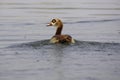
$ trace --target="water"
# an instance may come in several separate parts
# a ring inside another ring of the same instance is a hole
[[[120,39],[120,0],[99,0],[101,1],[95,0],[71,0],[67,1],[67,0],[62,1],[56,0],[1,0],[0,3],[0,80],[119,80],[120,78]],[[64,27],[63,34],[69,34],[78,41],[74,44],[69,45],[55,44],[50,44],[49,39],[55,34],[55,29],[51,27],[46,27],[46,25],[51,19],[56,17],[61,19],[64,23]]]

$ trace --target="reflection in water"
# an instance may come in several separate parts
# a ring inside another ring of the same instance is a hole
[[[64,70],[62,69],[63,63],[62,65],[63,62],[62,61],[64,57],[63,48],[60,47],[60,45],[56,46],[54,46],[54,50],[53,51],[55,58],[55,60],[54,65],[55,65],[54,69],[56,74],[56,78],[58,78],[55,80],[64,80]]]
[[[108,79],[114,79],[114,78],[110,76],[113,76],[117,78],[120,77],[115,75],[120,73],[116,72],[118,70],[119,72],[119,68],[115,68],[120,65],[119,63],[120,59],[119,58],[120,48],[120,44],[118,43],[102,43],[98,42],[80,41],[76,41],[76,43],[71,45],[57,44],[51,44],[50,45],[49,40],[42,40],[44,41],[39,41],[27,43],[16,45],[10,46],[4,50],[1,49],[0,58],[1,59],[0,63],[2,67],[0,68],[1,70],[1,74],[3,74],[1,79],[11,80],[15,79],[26,79],[28,76],[29,78],[29,80],[33,80],[30,78],[36,78],[42,80],[73,80],[77,79],[94,80],[92,79],[98,80],[102,78],[103,80],[107,80],[105,76],[109,76]],[[101,75],[105,73],[107,74],[105,75]],[[7,65],[9,68],[6,69]],[[10,76],[5,76],[5,75],[9,75]],[[113,74],[108,74],[111,73]]]

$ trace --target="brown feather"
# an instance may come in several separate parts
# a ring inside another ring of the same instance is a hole
[[[61,20],[59,19],[54,19],[47,25],[50,26],[55,26],[57,29],[55,35],[51,38],[50,42],[53,43],[75,43],[74,39],[69,35],[61,35],[62,30],[63,28],[63,24]]]

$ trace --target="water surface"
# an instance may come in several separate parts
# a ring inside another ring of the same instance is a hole
[[[119,69],[120,63],[120,0],[99,0],[101,1],[95,0],[65,0],[61,1],[57,0],[1,0],[0,3],[0,80],[120,80],[120,67]],[[63,34],[69,34],[78,41],[74,44],[69,45],[55,44],[50,44],[49,39],[55,34],[55,29],[51,27],[46,27],[46,24],[53,18],[61,18],[64,23],[64,27]]]

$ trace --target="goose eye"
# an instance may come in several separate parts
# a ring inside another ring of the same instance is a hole
[[[52,22],[55,23],[56,21],[57,20],[53,19]]]

